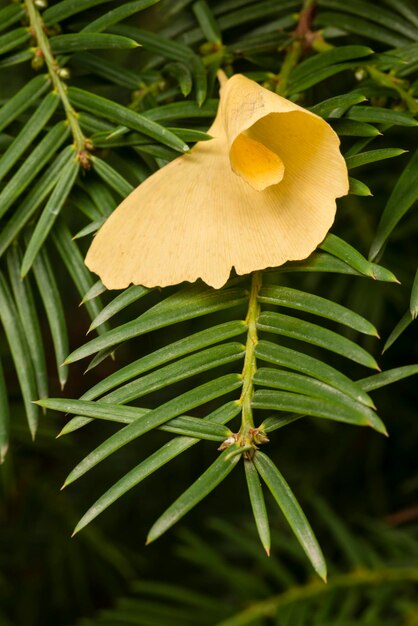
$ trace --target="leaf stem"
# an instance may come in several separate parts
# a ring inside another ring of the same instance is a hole
[[[249,431],[254,428],[252,408],[252,399],[254,391],[253,378],[256,371],[256,364],[255,349],[258,342],[257,327],[256,325],[260,309],[257,298],[262,284],[262,271],[257,271],[252,274],[251,281],[251,288],[248,309],[246,319],[246,323],[248,327],[244,365],[242,373],[243,385],[240,401],[242,405],[242,419],[240,433],[243,445],[251,441],[246,441],[250,435]]]
[[[297,64],[304,49],[308,46],[312,46],[316,35],[311,31],[311,27],[316,7],[316,0],[304,0],[301,12],[300,12],[297,26],[294,32],[294,38],[287,50],[280,72],[277,78],[278,80],[276,91],[280,96],[286,96],[287,92],[288,79],[292,70]]]
[[[357,587],[377,586],[389,583],[418,582],[418,568],[412,567],[399,568],[384,568],[376,570],[361,569],[331,578],[327,585],[314,581],[305,585],[291,588],[276,596],[271,597],[253,604],[248,608],[219,624],[218,626],[246,626],[252,624],[258,619],[265,617],[275,617],[278,611],[290,605],[323,596],[328,594],[336,589],[349,589]]]
[[[77,155],[81,165],[87,169],[89,166],[89,142],[84,135],[78,122],[78,115],[70,103],[67,93],[67,88],[60,76],[60,67],[52,52],[48,37],[46,33],[42,18],[33,0],[25,0],[25,4],[30,22],[30,26],[37,41],[37,45],[44,59],[54,88],[60,98],[66,114],[67,120],[71,130]]]
[[[395,90],[410,111],[415,114],[418,113],[418,103],[411,93],[404,88],[406,82],[398,78],[391,72],[386,73],[373,66],[367,66],[366,64],[365,69],[376,82],[384,86]]]
[[[292,70],[297,64],[301,55],[302,49],[302,45],[299,40],[295,39],[290,46],[286,54],[279,74],[277,87],[276,92],[283,97],[286,96],[287,90],[288,79],[290,74]]]

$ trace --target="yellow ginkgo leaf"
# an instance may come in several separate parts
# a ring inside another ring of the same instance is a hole
[[[132,283],[150,287],[171,285],[200,278],[212,287],[221,288],[228,279],[232,268],[240,275],[307,257],[325,237],[334,220],[337,198],[348,193],[348,178],[346,164],[339,150],[339,137],[323,119],[262,87],[241,75],[235,75],[222,85],[218,113],[209,133],[214,139],[197,143],[189,152],[173,161],[151,176],[127,197],[109,218],[95,237],[86,258],[86,265],[100,277],[108,289],[122,289]]]

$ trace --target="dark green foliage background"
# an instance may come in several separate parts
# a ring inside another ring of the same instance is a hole
[[[116,480],[169,439],[166,433],[155,430],[109,458],[79,483],[59,493],[59,488],[72,468],[116,428],[104,420],[55,441],[55,437],[67,420],[61,413],[40,414],[35,442],[31,442],[21,390],[7,339],[1,329],[0,355],[4,366],[10,415],[10,448],[1,469],[0,536],[0,626],[86,626],[94,624],[161,626],[212,626],[260,601],[294,592],[295,602],[243,621],[230,624],[350,626],[354,624],[412,626],[418,623],[417,393],[417,378],[407,378],[372,395],[390,435],[387,439],[372,430],[313,418],[302,419],[273,434],[267,450],[295,491],[321,543],[330,571],[328,588],[310,596],[305,590],[320,588],[271,497],[266,497],[273,533],[270,562],[258,546],[243,472],[235,472],[172,531],[148,547],[143,547],[150,524],[214,459],[215,441],[203,441],[128,493],[73,539],[69,538],[82,513]],[[320,0],[311,27],[333,46],[362,45],[372,47],[377,57],[353,62],[351,66],[292,95],[302,106],[311,107],[329,98],[359,90],[369,99],[359,106],[376,106],[403,113],[417,103],[418,44],[398,27],[397,20],[418,33],[418,12],[404,0],[359,1]],[[298,22],[302,3],[277,0],[211,0],[208,4],[222,31],[224,49],[210,42],[212,27],[188,0],[162,0],[154,6],[128,17],[124,23],[184,43],[204,62],[208,75],[208,99],[218,98],[215,72],[219,64],[229,73],[245,72],[274,89]],[[418,213],[412,207],[390,236],[379,263],[396,274],[402,285],[342,274],[294,273],[273,275],[272,279],[342,304],[368,318],[378,329],[382,342],[347,331],[346,335],[370,351],[384,371],[418,362],[417,326],[409,325],[383,356],[380,350],[407,309],[417,266]],[[143,48],[77,52],[68,59],[69,84],[142,112],[183,99],[178,71],[144,39]],[[340,202],[333,232],[367,256],[388,198],[416,150],[416,127],[376,123],[383,133],[364,149],[403,148],[408,153],[354,170],[354,175],[370,188],[374,196],[351,195]],[[52,237],[65,225],[73,235],[88,225],[91,218],[78,209],[84,204],[108,202],[107,213],[120,201],[120,195],[104,184],[93,168],[81,173],[41,251],[50,258],[66,317],[70,352],[83,344],[90,321]],[[28,276],[35,294],[49,378],[49,397],[77,398],[118,367],[171,342],[207,327],[207,319],[190,320],[123,344],[116,354],[116,364],[108,358],[84,376],[85,362],[71,364],[65,391],[61,393],[50,329],[31,270]],[[98,135],[93,155],[112,165],[133,186],[176,154],[153,138],[143,147],[106,147]],[[0,56],[0,106],[36,75],[29,58],[8,67],[5,61],[34,43],[32,39]],[[61,20],[53,35],[74,33],[108,11],[129,3],[114,0]],[[90,54],[137,76],[138,88],[124,87],[93,67]],[[121,311],[113,327],[130,321],[177,288],[153,293]],[[30,116],[27,111],[0,134],[0,152],[4,152]],[[146,400],[151,407],[189,389],[187,380]],[[24,251],[45,201],[15,239]],[[180,126],[204,131],[209,125],[211,115],[182,121]],[[189,58],[193,88],[186,99],[195,105],[199,95],[198,71]],[[367,375],[364,368],[351,362],[342,370],[354,381]],[[2,232],[29,193],[27,189],[0,222]],[[212,324],[242,317],[221,311],[209,317]],[[343,136],[341,149],[344,154],[359,138]],[[396,580],[386,573],[408,567],[409,576]],[[11,170],[11,177],[28,158],[34,142]],[[75,240],[83,256],[91,236]],[[0,259],[1,271],[7,275],[7,251]],[[340,357],[330,355],[326,362],[340,368]],[[370,63],[382,71],[379,81],[369,70]],[[300,60],[325,51],[303,50]],[[150,586],[150,580],[168,583],[165,589]],[[372,583],[361,577],[363,571],[374,572]],[[52,120],[65,119],[59,107]],[[104,293],[103,302],[110,302],[115,294]],[[408,176],[417,183],[416,166]],[[188,590],[184,600],[176,585]],[[4,31],[22,27],[20,20]],[[0,0],[0,11],[12,4]],[[401,86],[406,99],[392,85]],[[9,179],[0,183],[0,194]],[[87,276],[87,288],[95,281]],[[245,316],[245,306],[236,314]]]

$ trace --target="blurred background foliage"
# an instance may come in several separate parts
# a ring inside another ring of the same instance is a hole
[[[7,626],[133,624],[146,626],[241,625],[418,625],[418,548],[416,379],[408,378],[377,390],[373,398],[390,436],[386,439],[372,430],[306,417],[273,434],[269,451],[298,495],[324,551],[330,573],[327,587],[314,577],[305,558],[267,494],[272,530],[272,555],[269,559],[258,545],[243,475],[235,472],[167,536],[145,548],[144,541],[151,521],[214,460],[214,441],[204,441],[125,496],[73,539],[69,537],[82,513],[116,480],[168,441],[166,433],[155,430],[98,466],[94,475],[60,493],[59,488],[69,471],[102,440],[116,432],[114,426],[104,420],[54,441],[65,422],[60,413],[44,413],[30,401],[48,397],[77,398],[120,367],[163,346],[206,328],[198,317],[122,344],[114,361],[98,359],[86,374],[79,362],[60,367],[67,355],[84,343],[86,329],[115,294],[105,292],[82,264],[92,234],[130,189],[179,153],[184,140],[191,146],[209,126],[218,102],[217,70],[221,67],[229,74],[241,72],[326,117],[341,136],[343,152],[355,168],[351,195],[340,201],[334,232],[364,256],[359,259],[351,251],[337,274],[314,272],[315,256],[308,272],[269,273],[268,281],[322,296],[361,314],[376,326],[382,341],[348,330],[343,333],[370,352],[384,371],[418,363],[418,344],[413,319],[418,308],[417,253],[418,212],[413,208],[418,193],[415,121],[418,91],[418,11],[410,0],[321,0],[302,4],[297,0],[164,0],[56,2],[0,0],[0,265],[1,369],[0,373],[1,447],[0,624]],[[133,291],[119,307],[117,323],[121,327],[176,290],[138,297]],[[396,275],[401,284],[366,280],[368,255]],[[149,400],[161,403],[190,388],[187,379]],[[362,366],[351,362],[342,370],[354,381],[368,375]],[[145,127],[142,115],[173,130],[167,142],[162,140],[161,127]],[[212,325],[236,318],[228,310],[212,313]],[[41,51],[46,44],[59,62],[59,67]],[[383,153],[359,157],[370,150],[392,150],[382,162]],[[52,69],[55,91],[43,77]],[[338,356],[326,360],[339,369]],[[97,323],[97,329],[105,336],[108,327]]]

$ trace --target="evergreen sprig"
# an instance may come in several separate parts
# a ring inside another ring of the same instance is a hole
[[[84,267],[84,240],[96,231],[122,198],[150,174],[189,148],[187,143],[202,140],[218,105],[217,70],[239,71],[323,116],[341,136],[350,171],[402,155],[407,144],[404,134],[398,149],[393,131],[416,128],[418,49],[418,17],[410,2],[387,2],[377,11],[373,3],[361,0],[285,1],[216,0],[212,2],[138,0],[117,5],[108,1],[77,2],[62,0],[45,9],[43,0],[26,0],[0,9],[0,69],[24,67],[30,76],[0,107],[0,200],[1,232],[0,319],[8,347],[1,358],[14,363],[31,433],[35,437],[41,407],[73,414],[62,434],[77,430],[92,420],[110,420],[120,427],[77,465],[64,484],[72,482],[125,445],[157,427],[176,435],[111,486],[82,518],[75,531],[79,531],[119,497],[200,440],[218,442],[222,451],[194,483],[188,487],[151,528],[148,541],[156,539],[209,493],[237,466],[244,466],[256,525],[266,552],[270,551],[268,520],[259,476],[273,495],[317,572],[325,579],[326,569],[322,553],[302,509],[276,465],[260,448],[267,449],[269,433],[302,418],[311,417],[371,427],[381,433],[387,433],[367,392],[417,372],[414,365],[364,378],[357,366],[379,369],[371,346],[361,336],[378,337],[377,329],[337,291],[347,274],[354,294],[364,280],[377,282],[381,301],[388,296],[384,284],[398,281],[379,261],[399,222],[417,201],[416,152],[401,169],[378,225],[364,216],[365,208],[352,199],[361,244],[351,246],[352,223],[329,235],[310,259],[246,277],[233,277],[222,290],[215,291],[199,284],[159,292],[133,286],[111,299]],[[57,377],[64,388],[71,363],[91,356],[90,370],[126,343],[151,333],[156,347],[98,382],[79,399],[49,398],[47,368],[49,341],[42,333],[40,302],[45,311],[55,354]],[[98,336],[69,353],[68,320],[61,266],[83,302]],[[3,460],[8,446],[10,409],[4,373],[0,366],[0,447]],[[412,273],[409,265],[406,278],[413,284],[409,310],[385,343],[388,348],[418,313],[416,261]],[[351,178],[351,196],[370,196],[368,175],[365,181]],[[136,27],[145,8],[158,26],[155,31]],[[115,324],[114,317],[121,314],[132,319]],[[369,261],[361,252],[370,245]]]

